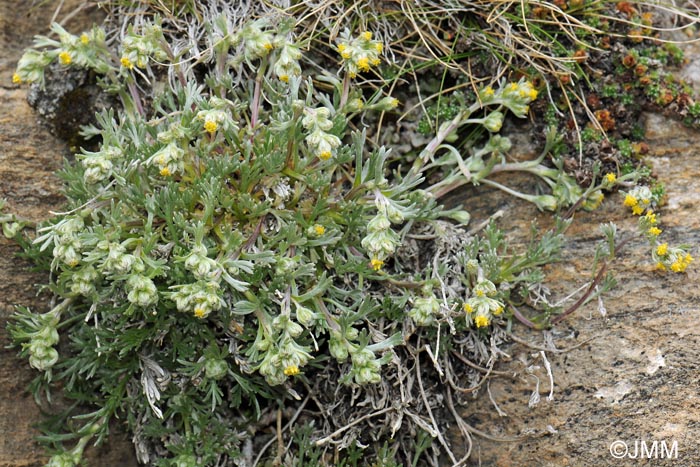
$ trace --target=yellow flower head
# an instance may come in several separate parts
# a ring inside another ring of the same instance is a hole
[[[371,64],[374,66],[376,66],[380,64],[381,63],[381,59],[377,58],[373,58],[371,61]]]
[[[499,305],[493,310],[492,314],[493,313],[495,316],[499,316],[503,311],[503,307]]]
[[[529,97],[531,101],[533,101],[537,98],[538,94],[538,91],[533,88],[530,88],[528,92],[528,97]]]
[[[369,59],[366,57],[361,57],[361,58],[357,60],[356,64],[359,70],[364,72],[369,71],[370,68],[369,63]]]
[[[347,47],[346,45],[341,43],[337,47],[338,52],[342,54],[345,51]]]
[[[85,33],[84,33],[80,36],[80,40],[83,45],[87,45],[89,42],[89,36]]]
[[[202,307],[195,307],[194,311],[194,315],[198,318],[202,318],[204,317],[206,313],[204,308]]]
[[[368,41],[372,39],[372,32],[368,31],[365,32],[361,34],[363,35],[361,35],[364,40]]]
[[[70,53],[63,51],[58,55],[60,63],[64,65],[68,65],[72,62],[72,58],[70,54]]]
[[[284,374],[287,376],[295,376],[299,374],[300,372],[298,366],[294,365],[288,365],[284,370]]]
[[[478,297],[484,297],[485,294],[484,293],[481,289],[477,289],[475,292],[475,295]]]
[[[657,255],[662,256],[666,255],[668,251],[668,244],[666,243],[661,243],[663,244],[659,244],[656,248],[656,251]]]
[[[370,262],[370,266],[376,271],[378,271],[383,267],[384,263],[384,261],[377,258],[373,258]]]
[[[661,234],[662,232],[662,230],[657,227],[652,227],[648,229],[648,234],[653,236],[657,236]]]
[[[284,74],[279,76],[280,81],[287,83],[289,82],[289,76],[286,74]]]
[[[588,210],[594,210],[598,208],[602,203],[604,199],[604,195],[601,191],[597,190],[591,194],[584,204],[584,208]]]
[[[211,134],[212,134],[217,131],[218,126],[216,122],[212,120],[206,120],[204,124],[204,129]]]
[[[324,151],[320,153],[319,152],[318,157],[323,160],[327,160],[331,158],[332,154],[330,151]]]
[[[315,224],[313,228],[315,233],[320,236],[324,234],[325,232],[325,228],[324,226],[319,224]]]
[[[20,84],[22,81],[20,75],[16,73],[14,73],[12,77],[12,80],[13,84]]]
[[[80,262],[76,259],[73,259],[68,262],[68,266],[73,267],[77,266],[79,263]]]
[[[691,255],[690,253],[686,253],[686,254],[683,259],[684,262],[686,266],[690,265],[690,264],[694,259]]]
[[[375,45],[375,49],[378,53],[382,53],[383,51],[383,44],[381,42],[377,42]]]
[[[605,178],[605,181],[610,184],[614,184],[617,180],[617,178],[615,174],[613,173],[607,173],[604,178]]]
[[[171,175],[171,172],[169,168],[167,167],[163,167],[160,171],[160,175],[164,176],[166,177]],[[195,315],[197,312],[197,310],[195,310]]]
[[[486,97],[491,97],[494,95],[494,91],[492,87],[488,86],[483,90],[483,95]]]
[[[640,215],[644,212],[644,208],[643,207],[639,205],[636,205],[632,207],[632,213],[635,215]]]
[[[479,315],[474,319],[474,322],[477,328],[480,328],[488,326],[489,322],[489,318],[487,316]]]
[[[463,308],[463,310],[467,313],[472,313],[474,310],[472,306],[468,303],[464,303]]]
[[[682,260],[680,258],[673,263],[672,262],[671,267],[670,267],[672,271],[677,273],[684,272],[686,266]]]
[[[638,204],[638,200],[633,196],[629,194],[627,194],[624,200],[624,205],[630,207],[636,206]]]
[[[654,225],[658,223],[656,215],[653,211],[648,211],[645,216],[645,218],[650,225]]]
[[[666,266],[661,262],[657,262],[656,267],[656,269],[663,271],[667,270],[666,269]]]
[[[272,43],[268,42],[264,44],[263,45],[264,49],[268,51],[272,50],[273,48],[273,47]]]
[[[121,65],[126,68],[129,69],[133,69],[134,67],[134,65],[128,57],[125,56],[120,59],[120,61]]]

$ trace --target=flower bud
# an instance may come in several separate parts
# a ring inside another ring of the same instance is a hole
[[[374,360],[375,356],[373,352],[367,348],[364,348],[358,351],[357,351],[352,354],[352,361],[353,365],[359,367],[364,366],[370,361]]]
[[[362,367],[360,370],[355,372],[355,382],[360,385],[369,384],[376,384],[381,382],[381,376],[378,371],[373,368],[369,367]]]
[[[414,302],[414,306],[408,313],[409,317],[419,326],[427,326],[433,323],[436,315],[438,314],[440,308],[438,299],[432,293],[430,296],[422,298],[417,298]]]
[[[284,276],[291,273],[295,270],[297,265],[296,261],[290,258],[284,257],[279,259],[276,265],[275,270],[275,274],[279,276]]]
[[[158,295],[156,286],[150,278],[140,275],[131,275],[127,281],[127,288],[129,292],[127,297],[130,302],[141,307],[145,307],[154,304],[158,301]]]
[[[57,344],[59,340],[59,335],[57,329],[52,324],[47,324],[42,328],[38,332],[34,337],[34,342],[40,342],[46,346],[52,346]]]
[[[403,222],[405,219],[404,214],[390,203],[386,207],[386,213],[390,221],[395,224]]]
[[[374,233],[386,230],[391,227],[391,223],[386,215],[379,212],[376,216],[371,219],[367,226],[367,232]]]
[[[461,210],[450,213],[448,217],[453,220],[457,221],[460,225],[467,225],[470,221],[471,217],[469,212],[465,210]]]
[[[17,222],[8,222],[2,224],[3,228],[3,233],[6,238],[10,239],[14,238],[21,229],[21,224]]]
[[[361,111],[365,106],[365,105],[364,101],[360,98],[353,98],[355,99],[350,99],[347,103],[345,109],[345,111],[349,113],[353,113]]]
[[[194,455],[190,454],[179,454],[173,461],[173,467],[199,467],[199,463]]]
[[[555,196],[549,195],[541,195],[537,196],[533,196],[532,201],[540,210],[544,210],[555,211],[558,206],[558,200]]]
[[[221,359],[207,359],[204,366],[205,370],[205,374],[208,379],[219,380],[223,378],[228,372],[229,368],[228,364],[225,360]]]
[[[298,324],[290,319],[290,317],[286,315],[279,315],[274,319],[272,324],[274,328],[288,333],[292,337],[297,337],[303,332],[303,328]]]
[[[504,115],[498,111],[494,111],[489,114],[483,121],[482,125],[489,131],[494,133],[500,131],[503,123]]]
[[[478,274],[479,264],[478,260],[474,259],[469,259],[466,263],[465,267],[468,273],[473,274]]]
[[[59,355],[57,351],[52,347],[43,345],[39,340],[36,345],[30,348],[30,355],[29,362],[32,367],[40,371],[44,371],[50,369],[58,361]]]
[[[368,109],[383,111],[389,111],[394,109],[398,107],[399,103],[398,99],[388,96],[381,99],[377,102],[371,106],[367,106]]]
[[[317,313],[306,307],[297,304],[296,311],[296,317],[299,322],[303,325],[308,327],[314,323],[319,317]]]
[[[75,454],[68,452],[63,452],[65,453],[56,454],[50,458],[47,464],[45,464],[45,467],[75,467],[80,460],[80,455]]]
[[[329,343],[329,351],[332,356],[339,362],[344,362],[347,358],[349,353],[348,350],[347,345],[342,338],[342,336],[336,331],[331,331],[331,335]]]

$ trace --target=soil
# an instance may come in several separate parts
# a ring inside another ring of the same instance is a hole
[[[491,398],[507,416],[500,416],[484,390],[461,412],[471,426],[505,442],[474,436],[469,465],[520,466],[633,466],[653,465],[700,466],[700,351],[698,269],[693,263],[685,276],[655,271],[644,240],[631,239],[611,268],[620,283],[604,300],[605,317],[596,303],[588,304],[550,333],[558,349],[576,348],[563,352],[537,350],[516,343],[504,348],[511,358],[499,364],[497,370],[514,372],[514,378],[498,377],[490,381]],[[39,221],[61,208],[60,184],[54,173],[71,151],[39,124],[26,102],[27,89],[10,85],[14,65],[34,34],[46,32],[55,6],[62,2],[65,13],[81,1],[49,2],[35,9],[23,2],[0,0],[0,149],[0,198],[8,198],[8,210]],[[0,467],[31,467],[44,465],[46,457],[34,438],[41,433],[34,425],[42,415],[25,388],[36,374],[7,347],[6,322],[15,304],[24,304],[38,310],[47,310],[47,296],[38,294],[36,285],[47,281],[41,274],[32,273],[29,263],[17,258],[18,247],[0,237],[0,434]],[[693,244],[693,256],[700,257],[697,246],[700,235],[700,171],[695,148],[700,147],[700,134],[652,113],[644,116],[651,150],[650,158],[668,193],[667,204],[658,212],[668,244]],[[551,291],[560,298],[582,285],[589,277],[593,250],[600,237],[598,223],[614,221],[623,237],[636,233],[636,221],[622,205],[621,195],[611,195],[595,213],[578,213],[569,233],[563,261],[548,268]],[[537,218],[543,230],[551,221],[530,205],[481,186],[478,192],[469,189],[453,199],[472,213],[474,226],[500,208],[505,214],[499,224],[510,233],[514,245],[523,241],[531,219]],[[137,467],[131,444],[116,428],[108,446],[88,449],[88,466]],[[657,458],[614,459],[609,447],[617,440],[628,444],[630,457],[643,441]],[[515,325],[516,335],[538,347],[548,348],[543,334]],[[700,46],[687,49],[690,60],[683,71],[688,78],[699,76]],[[82,30],[96,12],[85,11],[67,23],[68,30]],[[507,178],[499,181],[532,190],[530,178]],[[540,402],[530,409],[528,404],[538,378]],[[672,448],[677,442],[677,458],[665,459],[663,447]],[[551,389],[543,354],[550,364],[555,386]],[[523,157],[528,155],[527,145],[519,145]],[[452,443],[457,447],[462,443],[457,437]],[[700,81],[693,84],[700,93]]]
[[[70,155],[69,147],[37,122],[37,116],[27,103],[27,88],[11,85],[11,78],[17,61],[25,48],[31,45],[34,35],[47,33],[52,16],[58,5],[62,4],[59,20],[82,3],[78,0],[42,2],[41,6],[31,7],[32,2],[19,2],[11,0],[0,0],[0,110],[0,198],[7,198],[7,212],[15,212],[36,221],[49,217],[49,211],[60,211],[62,203],[60,180],[53,174],[61,167],[63,158]],[[30,263],[18,258],[19,248],[0,234],[0,467],[42,467],[47,460],[43,447],[33,439],[41,433],[35,425],[42,417],[40,409],[26,389],[37,373],[29,368],[26,362],[16,357],[16,349],[8,349],[9,341],[5,330],[8,317],[16,304],[22,304],[36,310],[48,310],[48,295],[37,295],[37,284],[47,283],[44,274],[32,273]],[[88,465],[101,465],[113,467],[133,467],[137,466],[131,441],[116,431],[109,444],[98,448],[89,448],[86,456]],[[69,30],[78,31],[90,26],[94,20],[99,18],[99,13],[93,10],[86,10],[74,16],[65,25]]]

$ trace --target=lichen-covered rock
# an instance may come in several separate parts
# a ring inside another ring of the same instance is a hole
[[[38,84],[34,84],[30,87],[27,97],[29,104],[37,113],[53,135],[67,142],[71,148],[76,149],[87,144],[94,144],[94,142],[85,142],[79,134],[81,127],[87,125],[96,123],[95,112],[116,106],[116,101],[102,91],[96,83],[94,73],[84,70],[73,68],[67,68],[57,63],[53,63],[45,70],[45,82],[43,87]]]

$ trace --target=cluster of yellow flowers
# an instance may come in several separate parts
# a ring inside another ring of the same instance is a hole
[[[654,195],[648,187],[644,186],[637,186],[627,193],[624,200],[624,205],[631,208],[633,214],[637,215],[641,215],[647,210],[657,201]]]
[[[624,205],[632,209],[632,213],[639,216],[639,226],[640,230],[648,239],[652,248],[652,257],[658,269],[663,271],[670,270],[676,273],[683,273],[694,259],[685,247],[669,247],[667,242],[660,242],[658,238],[663,231],[659,226],[659,218],[652,208],[658,201],[656,197],[648,187],[644,186],[637,186],[625,195]]]
[[[640,230],[645,234],[650,241],[654,242],[658,236],[663,232],[658,226],[659,221],[656,213],[652,210],[648,210],[644,216],[640,216],[639,221]]]
[[[344,61],[349,76],[352,78],[356,77],[358,73],[369,71],[371,66],[376,66],[380,64],[381,60],[380,56],[383,51],[383,46],[382,42],[372,39],[372,33],[368,31],[361,33],[358,37],[352,38],[346,37],[337,45],[337,49]]]
[[[95,28],[78,36],[69,33],[59,25],[54,23],[51,28],[52,32],[57,36],[58,40],[41,36],[37,37],[35,44],[44,50],[36,50],[30,49],[22,56],[12,77],[12,82],[16,84],[29,83],[42,83],[44,78],[44,69],[53,61],[57,59],[62,66],[90,67],[100,73],[105,73],[109,68],[104,48],[105,34],[103,30]]]
[[[529,111],[529,104],[537,98],[538,92],[530,81],[522,80],[516,83],[514,82],[502,86],[495,91],[491,86],[484,87],[479,93],[479,98],[483,104],[502,104],[512,111],[518,117],[523,118]]]
[[[285,42],[280,48],[279,56],[275,62],[273,70],[280,81],[287,83],[289,80],[290,76],[297,76],[301,75],[301,68],[299,61],[302,55],[298,45],[290,42]]]
[[[331,111],[327,107],[312,108],[308,107],[304,109],[304,116],[302,120],[302,124],[304,128],[310,131],[305,139],[311,151],[322,160],[326,160],[330,159],[335,151],[341,144],[341,140],[336,136],[328,132],[333,128]]]
[[[657,269],[664,271],[668,269],[677,273],[683,273],[695,258],[683,248],[670,248],[666,242],[657,245],[652,254],[656,262]]]
[[[491,322],[493,316],[498,316],[502,314],[504,310],[504,304],[494,298],[497,292],[495,285],[490,281],[486,279],[481,279],[472,289],[472,296],[463,305],[463,309],[466,313],[468,322],[472,323],[478,328],[482,328],[488,326]]]
[[[160,24],[154,23],[154,24],[143,27],[139,34],[135,33],[131,27],[122,43],[122,52],[120,60],[120,64],[123,69],[131,70],[135,67],[142,68],[146,67],[150,58],[162,63],[168,58],[161,44],[164,40],[162,30]]]

